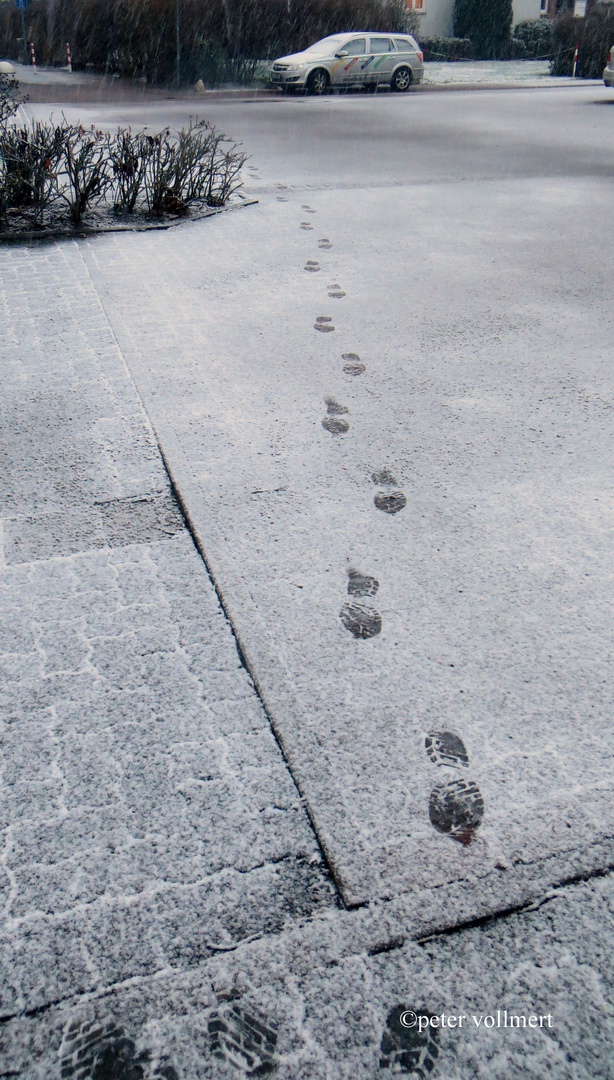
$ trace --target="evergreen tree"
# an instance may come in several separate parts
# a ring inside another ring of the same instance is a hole
[[[470,38],[474,45],[476,58],[485,59],[497,59],[507,56],[511,38],[511,32],[513,17],[512,0],[455,0],[454,19],[454,32],[457,37]]]

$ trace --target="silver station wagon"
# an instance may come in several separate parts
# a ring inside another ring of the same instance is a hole
[[[375,88],[381,84],[389,84],[392,90],[402,92],[408,90],[411,85],[421,83],[423,75],[423,55],[415,39],[408,34],[355,32],[351,34],[336,34],[320,40],[302,52],[282,57],[273,62],[270,73],[271,84],[287,90],[295,88],[306,89],[308,93],[322,95],[332,88],[361,86]]]

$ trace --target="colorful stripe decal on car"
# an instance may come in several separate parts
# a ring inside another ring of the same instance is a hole
[[[375,56],[371,56],[366,59],[366,60],[361,66],[361,70],[363,70],[371,63]]]
[[[346,72],[357,62],[358,58],[359,57],[354,57],[350,62],[350,63],[346,65],[344,69]]]
[[[374,65],[373,71],[374,70],[390,55],[388,54],[383,54],[380,58]]]

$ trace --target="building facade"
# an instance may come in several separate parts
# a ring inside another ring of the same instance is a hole
[[[418,36],[423,38],[434,37],[452,37],[454,33],[454,0],[406,0],[406,9],[416,14],[420,20]],[[539,18],[550,14],[548,8],[553,0],[513,0],[513,26],[521,22]]]

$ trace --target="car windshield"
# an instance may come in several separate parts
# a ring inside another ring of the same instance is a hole
[[[341,45],[343,39],[332,36],[321,40],[310,46],[304,50],[305,52],[314,53],[321,55],[327,54],[332,52]]]

